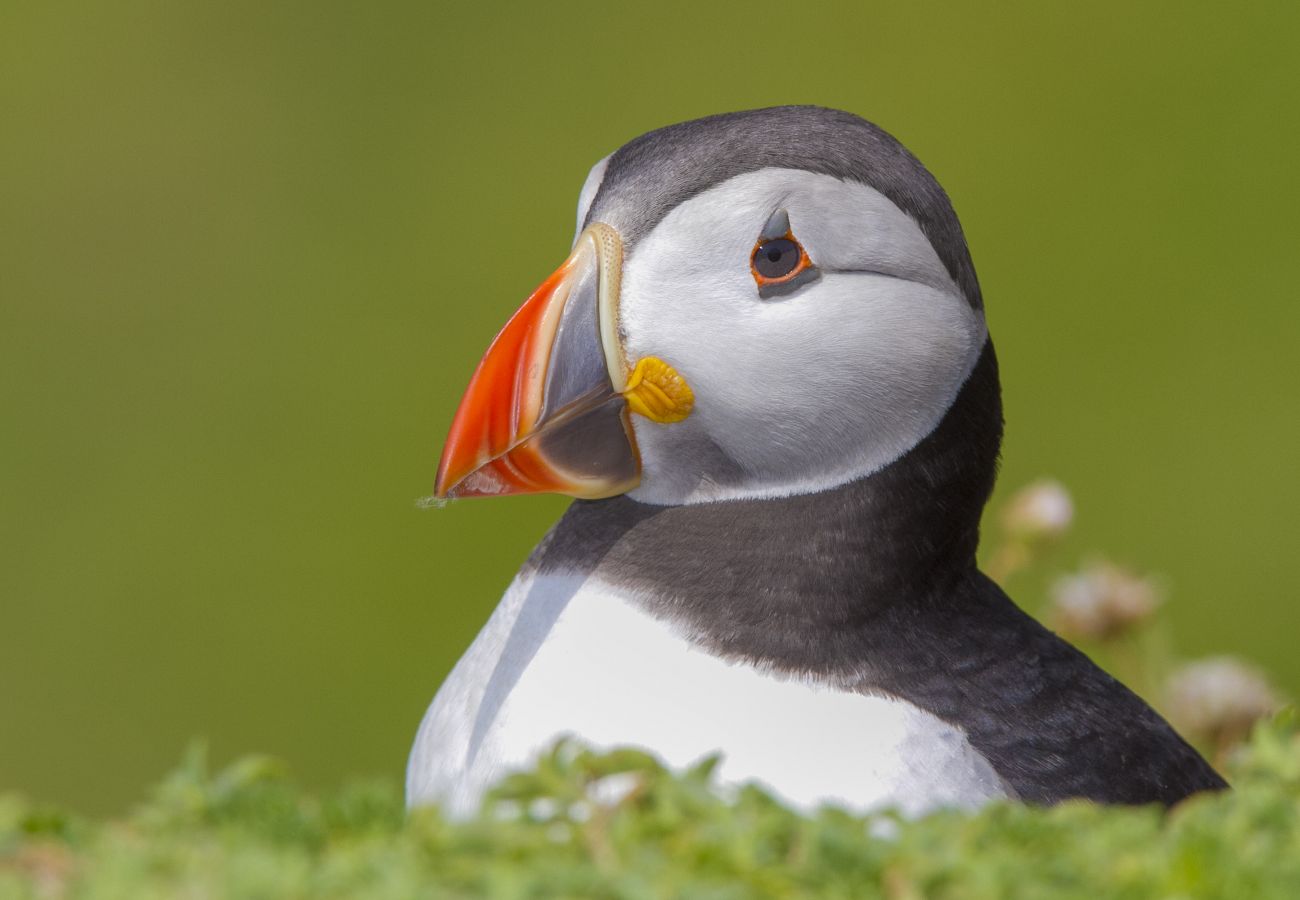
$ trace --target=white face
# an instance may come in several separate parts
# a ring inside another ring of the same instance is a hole
[[[987,335],[983,315],[971,308],[915,221],[873,188],[802,170],[769,168],[734,177],[680,204],[635,245],[624,261],[619,321],[627,359],[658,356],[676,368],[694,390],[695,408],[685,421],[665,425],[632,416],[643,468],[641,485],[629,495],[645,503],[673,504],[810,493],[840,485],[874,472],[907,452],[936,427],[976,363]],[[779,297],[761,299],[749,262],[764,226],[778,209],[787,211],[790,228],[821,276]]]

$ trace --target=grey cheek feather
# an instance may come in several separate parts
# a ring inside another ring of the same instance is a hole
[[[982,316],[969,305],[917,223],[874,188],[803,170],[765,169],[734,177],[677,206],[639,243],[625,265],[620,313],[626,351],[633,356],[655,355],[670,361],[693,386],[697,409],[687,421],[664,426],[633,420],[645,473],[634,499],[669,504],[742,497],[770,497],[821,490],[876,470],[906,451],[935,426],[976,361],[985,336]],[[782,229],[793,228],[814,264],[786,283],[754,285],[750,255],[764,228]],[[700,453],[702,438],[713,441],[714,454]],[[683,494],[687,481],[699,485]]]

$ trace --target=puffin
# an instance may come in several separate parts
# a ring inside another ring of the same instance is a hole
[[[1224,779],[1145,702],[1015,605],[976,565],[980,518],[995,482],[1003,425],[998,369],[975,269],[954,208],[936,179],[897,139],[854,113],[810,106],[786,106],[710,116],[648,132],[596,163],[580,191],[573,251],[509,319],[483,357],[454,416],[437,471],[435,498],[447,499],[555,492],[576,498],[531,554],[426,711],[408,761],[407,805],[438,803],[451,815],[472,815],[491,786],[569,736],[595,749],[635,746],[678,768],[717,754],[720,785],[756,784],[795,808],[894,809],[910,817],[943,807],[972,809],[999,798],[1044,806],[1077,797],[1108,804],[1173,804],[1196,792],[1224,788]]]

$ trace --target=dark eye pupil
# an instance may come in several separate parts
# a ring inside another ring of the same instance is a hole
[[[753,265],[758,274],[768,279],[778,279],[788,275],[796,269],[800,259],[799,245],[787,238],[779,238],[762,243],[756,251],[753,258]]]

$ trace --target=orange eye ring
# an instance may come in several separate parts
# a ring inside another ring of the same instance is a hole
[[[788,284],[815,266],[801,243],[796,239],[791,231],[787,230],[784,235],[777,237],[759,238],[751,253],[750,264],[751,274],[760,289]]]

